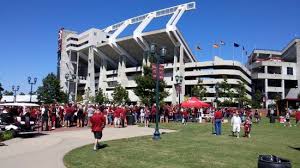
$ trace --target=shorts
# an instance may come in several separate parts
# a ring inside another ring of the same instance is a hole
[[[102,131],[97,131],[93,132],[94,134],[94,138],[97,139],[101,139],[102,137]]]
[[[51,121],[54,122],[56,121],[56,116],[54,115],[52,116],[51,117]]]
[[[72,115],[71,113],[67,113],[64,117],[65,120],[67,121],[71,121]]]
[[[233,125],[233,127],[232,131],[235,132],[240,132],[240,125]]]

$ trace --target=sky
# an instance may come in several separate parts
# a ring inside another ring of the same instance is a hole
[[[22,92],[28,93],[31,87],[27,82],[27,76],[38,77],[38,83],[34,86],[34,90],[41,84],[42,80],[48,73],[52,72],[56,73],[57,45],[57,32],[62,26],[66,29],[82,32],[93,27],[101,29],[113,24],[129,18],[160,9],[178,5],[183,3],[192,2],[187,0],[43,0],[1,0],[0,6],[0,81],[6,90],[11,90],[12,85],[19,85]],[[254,48],[280,50],[286,46],[293,38],[300,35],[300,25],[299,18],[300,0],[196,0],[197,9],[184,13],[178,24],[180,30],[199,61],[203,61],[212,60],[214,55],[218,55],[224,59],[233,59],[233,50],[232,43],[235,42],[245,47],[249,54]],[[145,30],[151,30],[164,25],[168,18],[162,18],[149,27]],[[242,52],[241,48],[236,48],[234,59],[245,62],[246,56],[242,57]],[[221,41],[225,41],[225,45],[218,49],[212,49],[212,45]],[[203,49],[196,52],[195,47],[199,45]],[[131,30],[126,30],[129,34]],[[126,36],[125,32],[122,36]]]

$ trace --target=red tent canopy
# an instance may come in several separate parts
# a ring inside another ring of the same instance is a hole
[[[192,107],[197,108],[207,107],[211,106],[207,103],[203,102],[195,97],[192,97],[188,99],[188,100],[181,103],[181,107],[188,108],[194,108]]]

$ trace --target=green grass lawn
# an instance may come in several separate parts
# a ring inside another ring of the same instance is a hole
[[[64,162],[67,167],[85,167],[114,168],[132,168],[136,167],[145,168],[181,168],[185,167],[189,168],[210,167],[227,167],[225,168],[257,167],[257,158],[259,154],[271,154],[290,159],[293,167],[300,167],[300,151],[293,148],[300,148],[300,126],[289,128],[284,127],[280,123],[270,124],[266,120],[259,124],[253,124],[251,138],[236,138],[231,136],[231,128],[229,124],[223,124],[222,136],[218,136],[212,135],[211,128],[211,124],[199,124],[189,123],[185,126],[178,123],[172,123],[159,125],[163,128],[176,129],[178,132],[161,135],[162,139],[158,141],[153,141],[151,136],[133,138],[103,142],[109,146],[96,152],[92,150],[92,145],[87,145],[73,150],[64,157]]]

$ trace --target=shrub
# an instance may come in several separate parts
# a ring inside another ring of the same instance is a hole
[[[13,137],[13,132],[9,130],[7,131],[5,131],[1,134],[0,139],[2,141],[8,140],[13,138],[14,136]]]

